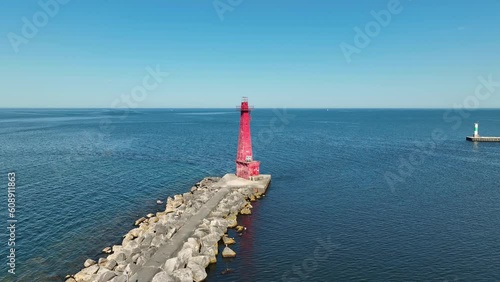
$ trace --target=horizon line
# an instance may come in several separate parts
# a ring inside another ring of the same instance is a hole
[[[239,105],[234,107],[187,107],[143,107],[129,108],[123,107],[119,108],[99,107],[0,107],[0,110],[15,110],[20,109],[24,110],[28,109],[39,110],[127,110],[160,110],[165,109],[169,110],[174,109],[209,109],[230,110],[239,109]],[[435,107],[260,107],[253,110],[266,109],[308,109],[312,110],[316,109],[321,110],[340,110],[351,109],[360,110],[364,109],[369,110],[373,109],[390,110],[444,110],[455,109],[457,108]],[[500,109],[500,107],[496,108],[488,108],[460,108],[466,110],[496,110]]]

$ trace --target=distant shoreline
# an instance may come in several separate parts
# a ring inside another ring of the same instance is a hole
[[[0,107],[0,110],[120,110],[124,109],[133,110],[232,110],[236,108],[184,108],[180,107],[174,108],[98,108],[100,107],[92,108],[78,108],[66,107],[56,108],[39,108],[7,107]],[[452,110],[455,108],[300,108],[286,107],[287,110]],[[487,110],[500,110],[500,108],[477,108],[479,109],[472,109],[476,111]],[[271,110],[276,108],[269,108],[261,107],[255,111],[262,110]]]

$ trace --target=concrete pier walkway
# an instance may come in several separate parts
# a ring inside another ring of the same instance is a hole
[[[227,188],[221,188],[198,212],[198,213],[191,217],[185,225],[181,227],[169,241],[158,249],[158,250],[153,256],[141,269],[138,273],[130,278],[130,281],[145,282],[152,281],[153,277],[161,270],[161,268],[168,258],[174,257],[182,247],[188,238],[192,236],[195,230],[202,222],[215,208],[219,203],[231,190]]]

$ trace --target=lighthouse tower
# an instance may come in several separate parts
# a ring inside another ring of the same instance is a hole
[[[474,127],[474,133],[473,137],[479,137],[478,128],[478,122],[475,122]]]
[[[236,176],[246,179],[250,179],[254,176],[258,176],[260,173],[260,162],[253,160],[252,147],[250,126],[250,122],[251,118],[250,115],[251,109],[248,104],[248,97],[243,97],[241,104],[240,126],[239,135],[238,148],[236,162]]]

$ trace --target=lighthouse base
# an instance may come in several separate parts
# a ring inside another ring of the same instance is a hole
[[[251,181],[249,180],[238,177],[234,174],[226,174],[219,182],[222,187],[227,187],[233,189],[237,189],[246,187],[248,188],[252,188],[254,192],[258,192],[262,194],[265,194],[271,183],[271,175],[263,174],[257,176],[253,176]]]
[[[236,161],[237,170],[236,175],[241,178],[248,179],[255,176],[259,176],[260,174],[260,162],[256,161],[246,162]]]

